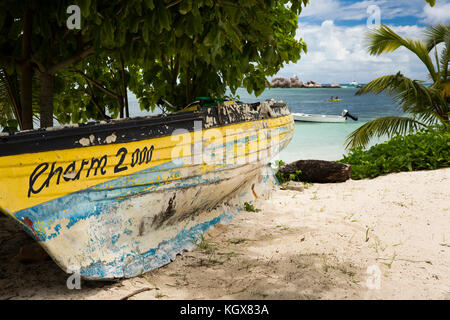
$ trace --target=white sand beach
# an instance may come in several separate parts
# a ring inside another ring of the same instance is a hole
[[[0,271],[0,299],[239,299],[450,299],[450,167],[442,170],[396,173],[370,180],[350,181],[338,184],[315,184],[302,192],[276,189],[270,199],[256,201],[255,206],[260,212],[242,212],[227,225],[219,225],[208,232],[200,247],[192,252],[185,252],[172,263],[139,277],[112,282],[82,281],[80,290],[69,290],[66,286],[67,275],[50,260],[37,263],[23,264],[18,261],[17,254],[20,247],[33,242],[6,217],[0,217],[0,248],[1,252]]]

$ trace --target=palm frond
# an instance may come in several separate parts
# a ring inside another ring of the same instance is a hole
[[[427,27],[424,33],[425,37],[424,40],[426,45],[429,52],[437,45],[443,42],[446,42],[446,38],[448,39],[450,32],[450,24],[445,25],[443,24],[438,24],[436,25]]]
[[[399,93],[409,88],[415,90],[414,82],[420,83],[418,81],[414,81],[406,77],[399,72],[394,75],[390,75],[382,76],[371,81],[357,91],[354,95],[360,95],[370,93],[378,94],[382,92],[389,94]]]
[[[442,93],[443,97],[447,99],[450,98],[450,81],[448,80],[446,81],[445,82],[441,84],[442,89]]]
[[[433,111],[441,115],[445,114],[448,106],[443,98],[441,88],[429,87],[425,86],[417,82],[413,81],[412,83],[413,87],[405,88],[397,94],[394,98],[401,106],[402,110],[407,113],[418,114],[429,111]]]
[[[381,25],[380,27],[372,31],[369,31],[367,35],[368,48],[370,55],[380,55],[384,53],[392,52],[401,47],[405,47],[416,55],[426,66],[433,80],[436,80],[436,70],[429,55],[429,51],[427,46],[424,42],[407,38],[403,38],[393,31],[392,29],[385,25]]]
[[[440,61],[441,75],[441,81],[447,81],[449,75],[448,71],[450,59],[450,32],[448,32],[447,36],[444,42],[446,44],[445,45],[441,53]]]
[[[392,97],[399,105],[403,112],[415,115],[423,113],[433,114],[433,113],[445,118],[445,116],[448,112],[448,105],[443,98],[441,88],[437,88],[433,86],[424,86],[422,81],[412,80],[404,76],[400,72],[395,75],[388,75],[377,78],[371,81],[355,93],[359,95],[370,93],[378,94],[383,92]]]
[[[396,134],[407,134],[410,130],[414,131],[427,125],[415,119],[408,117],[390,116],[388,117],[382,117],[369,121],[351,133],[347,138],[345,142],[347,148],[351,148],[359,146],[365,147],[369,143],[370,139],[376,136],[379,137],[385,135],[389,138]]]
[[[402,46],[404,39],[398,35],[391,29],[385,25],[381,25],[380,27],[374,30],[367,32],[366,39],[368,46],[369,53],[372,55],[380,55],[383,53],[392,52]]]
[[[419,113],[415,114],[414,115],[416,120],[417,120],[427,125],[427,126],[431,125],[435,125],[438,123],[444,124],[444,125],[448,123],[448,119],[450,114],[447,108],[447,112],[443,112],[443,111],[438,112],[433,110],[425,110]]]

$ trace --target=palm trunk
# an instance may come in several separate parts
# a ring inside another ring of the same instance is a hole
[[[47,72],[45,72],[40,74],[40,124],[41,128],[49,127],[53,126],[53,75]]]
[[[179,59],[178,54],[172,59],[172,77],[171,81],[172,97],[172,103],[174,103],[176,101],[175,90],[177,80],[179,71]],[[175,61],[174,65],[173,63],[173,59],[174,59]]]
[[[187,67],[186,74],[186,102],[184,103],[189,104],[192,100],[191,96],[190,79],[190,71],[189,67]]]
[[[124,118],[124,100],[122,95],[121,94],[118,100],[120,108],[119,118],[120,116],[120,118]]]
[[[22,130],[27,129],[33,129],[33,123],[32,118],[33,114],[32,109],[32,85],[33,69],[30,62],[31,50],[31,43],[32,21],[32,13],[29,8],[25,13],[24,18],[24,22],[22,44],[22,59],[23,61],[21,66],[20,89],[21,113],[21,118],[19,122],[22,124]]]
[[[129,109],[127,93],[127,89],[126,74],[125,72],[123,55],[121,52],[120,55],[122,76],[122,80],[123,92],[125,111],[125,115],[128,119],[129,117]]]
[[[32,109],[32,81],[33,71],[32,67],[28,64],[21,67],[20,89],[21,117],[20,122],[22,125],[22,130],[33,129],[33,122],[32,118],[33,114]]]

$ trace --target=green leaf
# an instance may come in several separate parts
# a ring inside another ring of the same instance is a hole
[[[142,36],[144,40],[147,44],[150,43],[151,39],[150,38],[150,32],[151,26],[150,28],[150,23],[148,20],[143,23],[142,32]]]
[[[135,33],[137,33],[139,29],[139,20],[137,19],[133,19],[131,22],[130,28],[130,32]]]
[[[213,26],[203,40],[203,44],[206,46],[212,46],[215,44],[215,40],[217,36],[217,28],[214,27]]]
[[[145,4],[148,9],[153,10],[155,7],[153,0],[145,0]]]
[[[0,29],[2,28],[6,17],[6,13],[4,11],[0,10]]]
[[[80,0],[78,1],[82,17],[86,18],[86,17],[90,16],[89,15],[92,11],[90,7],[91,5],[91,0]]]
[[[179,11],[183,16],[192,10],[192,0],[183,0],[180,5]]]
[[[163,28],[169,31],[171,28],[169,14],[168,15],[169,10],[167,9],[162,5],[161,5],[157,8],[159,8],[159,14],[160,32],[161,32]]]

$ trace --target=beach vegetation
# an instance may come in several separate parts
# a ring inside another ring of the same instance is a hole
[[[301,182],[300,180],[301,170],[297,170],[295,173],[287,174],[282,172],[278,170],[275,174],[277,179],[280,184],[282,184],[289,181],[296,181]]]
[[[231,244],[237,245],[238,244],[243,243],[247,241],[249,241],[249,239],[245,238],[234,238],[228,241]]]
[[[404,136],[399,134],[388,141],[373,146],[369,149],[365,150],[361,147],[352,148],[346,156],[338,162],[352,165],[352,170],[351,179],[357,179],[372,178],[394,172],[422,170],[431,170],[450,166],[450,126],[442,126],[435,126],[422,129],[415,133]]]
[[[199,249],[208,253],[213,253],[215,252],[217,248],[217,244],[212,242],[208,241],[203,234],[197,238],[195,242],[198,248]]]
[[[395,252],[394,253],[390,261],[391,262],[380,262],[383,264],[387,266],[389,270],[390,268],[391,270],[392,265],[395,260],[395,259],[397,256]]]
[[[368,242],[370,238],[369,239],[369,234],[370,228],[367,228],[365,234],[365,242]]]
[[[427,85],[425,81],[413,80],[399,72],[393,75],[387,75],[374,79],[357,91],[356,95],[385,93],[393,98],[406,116],[389,116],[377,118],[366,123],[351,133],[347,138],[346,143],[347,147],[365,147],[373,136],[379,137],[386,136],[390,138],[398,134],[404,135],[437,124],[448,125],[450,112],[449,106],[450,96],[450,75],[449,71],[450,51],[450,25],[439,24],[427,27],[423,40],[415,40],[401,37],[390,28],[385,25],[368,32],[367,36],[369,53],[376,56],[395,51],[400,48],[405,48],[417,56],[422,62],[428,71],[431,85]],[[439,55],[437,45],[442,47]]]
[[[300,176],[301,176],[302,171],[301,170],[297,170],[293,173],[288,174],[280,171],[280,167],[286,164],[283,160],[278,160],[276,161],[275,162],[275,176],[279,183],[283,184],[289,181],[293,181],[300,182],[306,187],[312,186],[314,184],[310,182],[308,182],[302,181]],[[270,162],[269,165],[271,165]]]
[[[157,293],[155,296],[156,299],[161,299],[165,297],[169,297],[166,295],[161,293]]]
[[[254,207],[254,205],[247,202],[246,203],[245,201],[244,206],[245,211],[250,212],[260,212],[261,210],[257,208]]]

